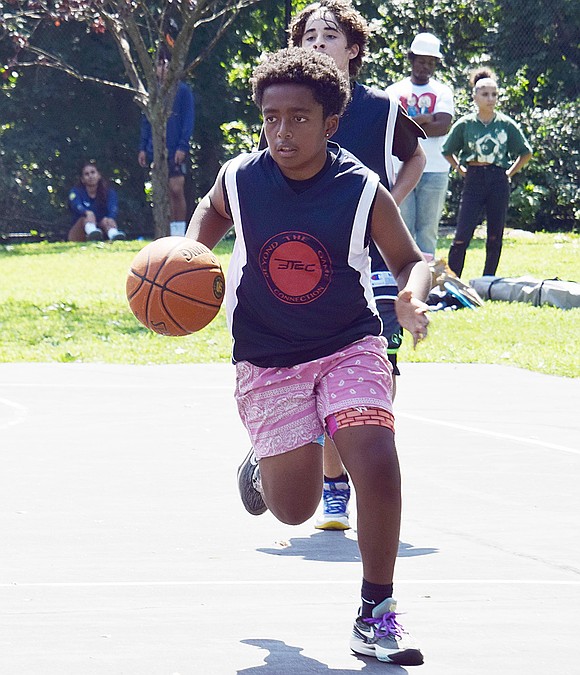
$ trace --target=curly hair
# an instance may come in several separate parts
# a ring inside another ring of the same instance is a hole
[[[330,115],[341,115],[350,96],[350,86],[344,75],[340,72],[333,59],[328,55],[314,51],[301,48],[289,47],[267,55],[255,69],[251,80],[254,103],[261,109],[264,92],[268,86],[280,84],[292,84],[305,85],[311,89],[315,101],[322,106],[325,119]]]
[[[497,84],[497,78],[495,74],[491,69],[485,67],[481,67],[474,70],[470,73],[470,77],[469,81],[472,88],[475,88],[477,83],[479,80],[486,79],[493,79]]]
[[[351,78],[355,78],[360,70],[365,53],[370,33],[369,25],[362,15],[354,8],[349,0],[320,0],[309,5],[299,12],[292,20],[289,27],[289,45],[297,47],[301,46],[307,22],[314,13],[320,10],[325,14],[333,14],[346,38],[348,48],[356,44],[360,48],[357,56],[349,61],[349,73]]]

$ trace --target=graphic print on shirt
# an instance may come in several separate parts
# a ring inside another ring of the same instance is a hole
[[[400,101],[403,107],[407,112],[407,113],[411,118],[420,114],[432,114],[435,108],[437,98],[436,94],[428,91],[417,96],[412,93],[408,99],[404,96],[400,96]]]
[[[318,298],[328,289],[332,276],[332,270],[330,257],[324,246],[314,236],[298,231],[287,231],[273,236],[265,243],[260,252],[260,267],[271,292],[281,301],[290,304],[307,304]]]
[[[491,133],[487,133],[475,141],[475,154],[478,161],[492,163],[496,163],[500,164],[505,155],[505,149],[507,141],[507,134],[505,130],[500,129],[495,136]]]

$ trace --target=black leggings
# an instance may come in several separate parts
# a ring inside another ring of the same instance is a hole
[[[466,253],[476,228],[482,221],[484,211],[487,222],[486,258],[483,275],[495,275],[499,263],[510,192],[510,185],[504,168],[492,164],[484,166],[468,166],[460,203],[454,240],[449,252],[448,263],[452,271],[459,276],[462,274]]]

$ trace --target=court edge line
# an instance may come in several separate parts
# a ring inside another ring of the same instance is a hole
[[[580,450],[557,444],[546,442],[536,439],[522,437],[454,423],[438,419],[425,417],[405,412],[397,411],[396,416],[432,425],[437,425],[468,432],[535,446],[548,449],[552,449],[580,456]],[[114,385],[109,384],[97,385],[61,385],[37,383],[33,385],[29,383],[2,383],[0,386],[25,387],[34,386],[40,388],[44,387],[75,388],[105,389],[116,388],[132,388],[145,386],[141,383]],[[188,385],[185,390],[220,391],[232,391],[232,385],[211,385],[207,386],[197,385]],[[168,385],[167,390],[174,388]]]
[[[445,421],[402,412],[396,412],[396,416],[419,421],[431,424],[435,424],[471,433],[475,433],[526,444],[535,445],[540,447],[554,449],[573,454],[580,455],[580,450],[535,439],[516,436],[514,435],[491,431]]]
[[[25,420],[27,415],[27,411],[26,407],[18,403],[16,403],[7,399],[0,398],[0,404],[4,405],[9,408],[15,410],[15,417],[5,422],[0,422],[0,430],[4,430],[11,426],[14,426],[21,423]]]
[[[0,588],[23,588],[40,587],[53,588],[96,587],[173,587],[226,586],[253,586],[290,585],[295,586],[302,585],[306,586],[319,585],[352,585],[359,582],[349,580],[274,580],[184,581],[134,581],[72,582],[28,582],[0,583]],[[539,585],[562,586],[580,586],[580,580],[505,579],[429,579],[403,580],[397,579],[396,585],[470,585]]]

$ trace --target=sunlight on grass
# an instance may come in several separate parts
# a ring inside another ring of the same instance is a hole
[[[173,338],[157,335],[141,325],[130,311],[125,295],[125,280],[132,257],[148,242],[130,241],[126,242],[85,244],[58,243],[24,244],[0,247],[2,282],[0,289],[0,362],[92,362],[138,364],[168,364],[226,362],[230,360],[231,341],[226,327],[224,307],[208,327],[192,336]],[[400,352],[400,363],[409,362],[487,363],[510,365],[550,374],[572,377],[580,376],[578,337],[580,333],[580,309],[565,311],[550,307],[535,307],[521,303],[489,302],[481,309],[431,313],[430,337],[414,351],[407,335]],[[572,234],[539,234],[507,232],[498,275],[519,276],[527,274],[540,278],[578,279],[579,273],[580,236]],[[468,251],[464,279],[480,277],[485,254],[484,241],[477,237]],[[233,242],[227,240],[216,247],[216,253],[226,270]],[[438,257],[446,258],[451,241],[450,237],[439,239]]]

